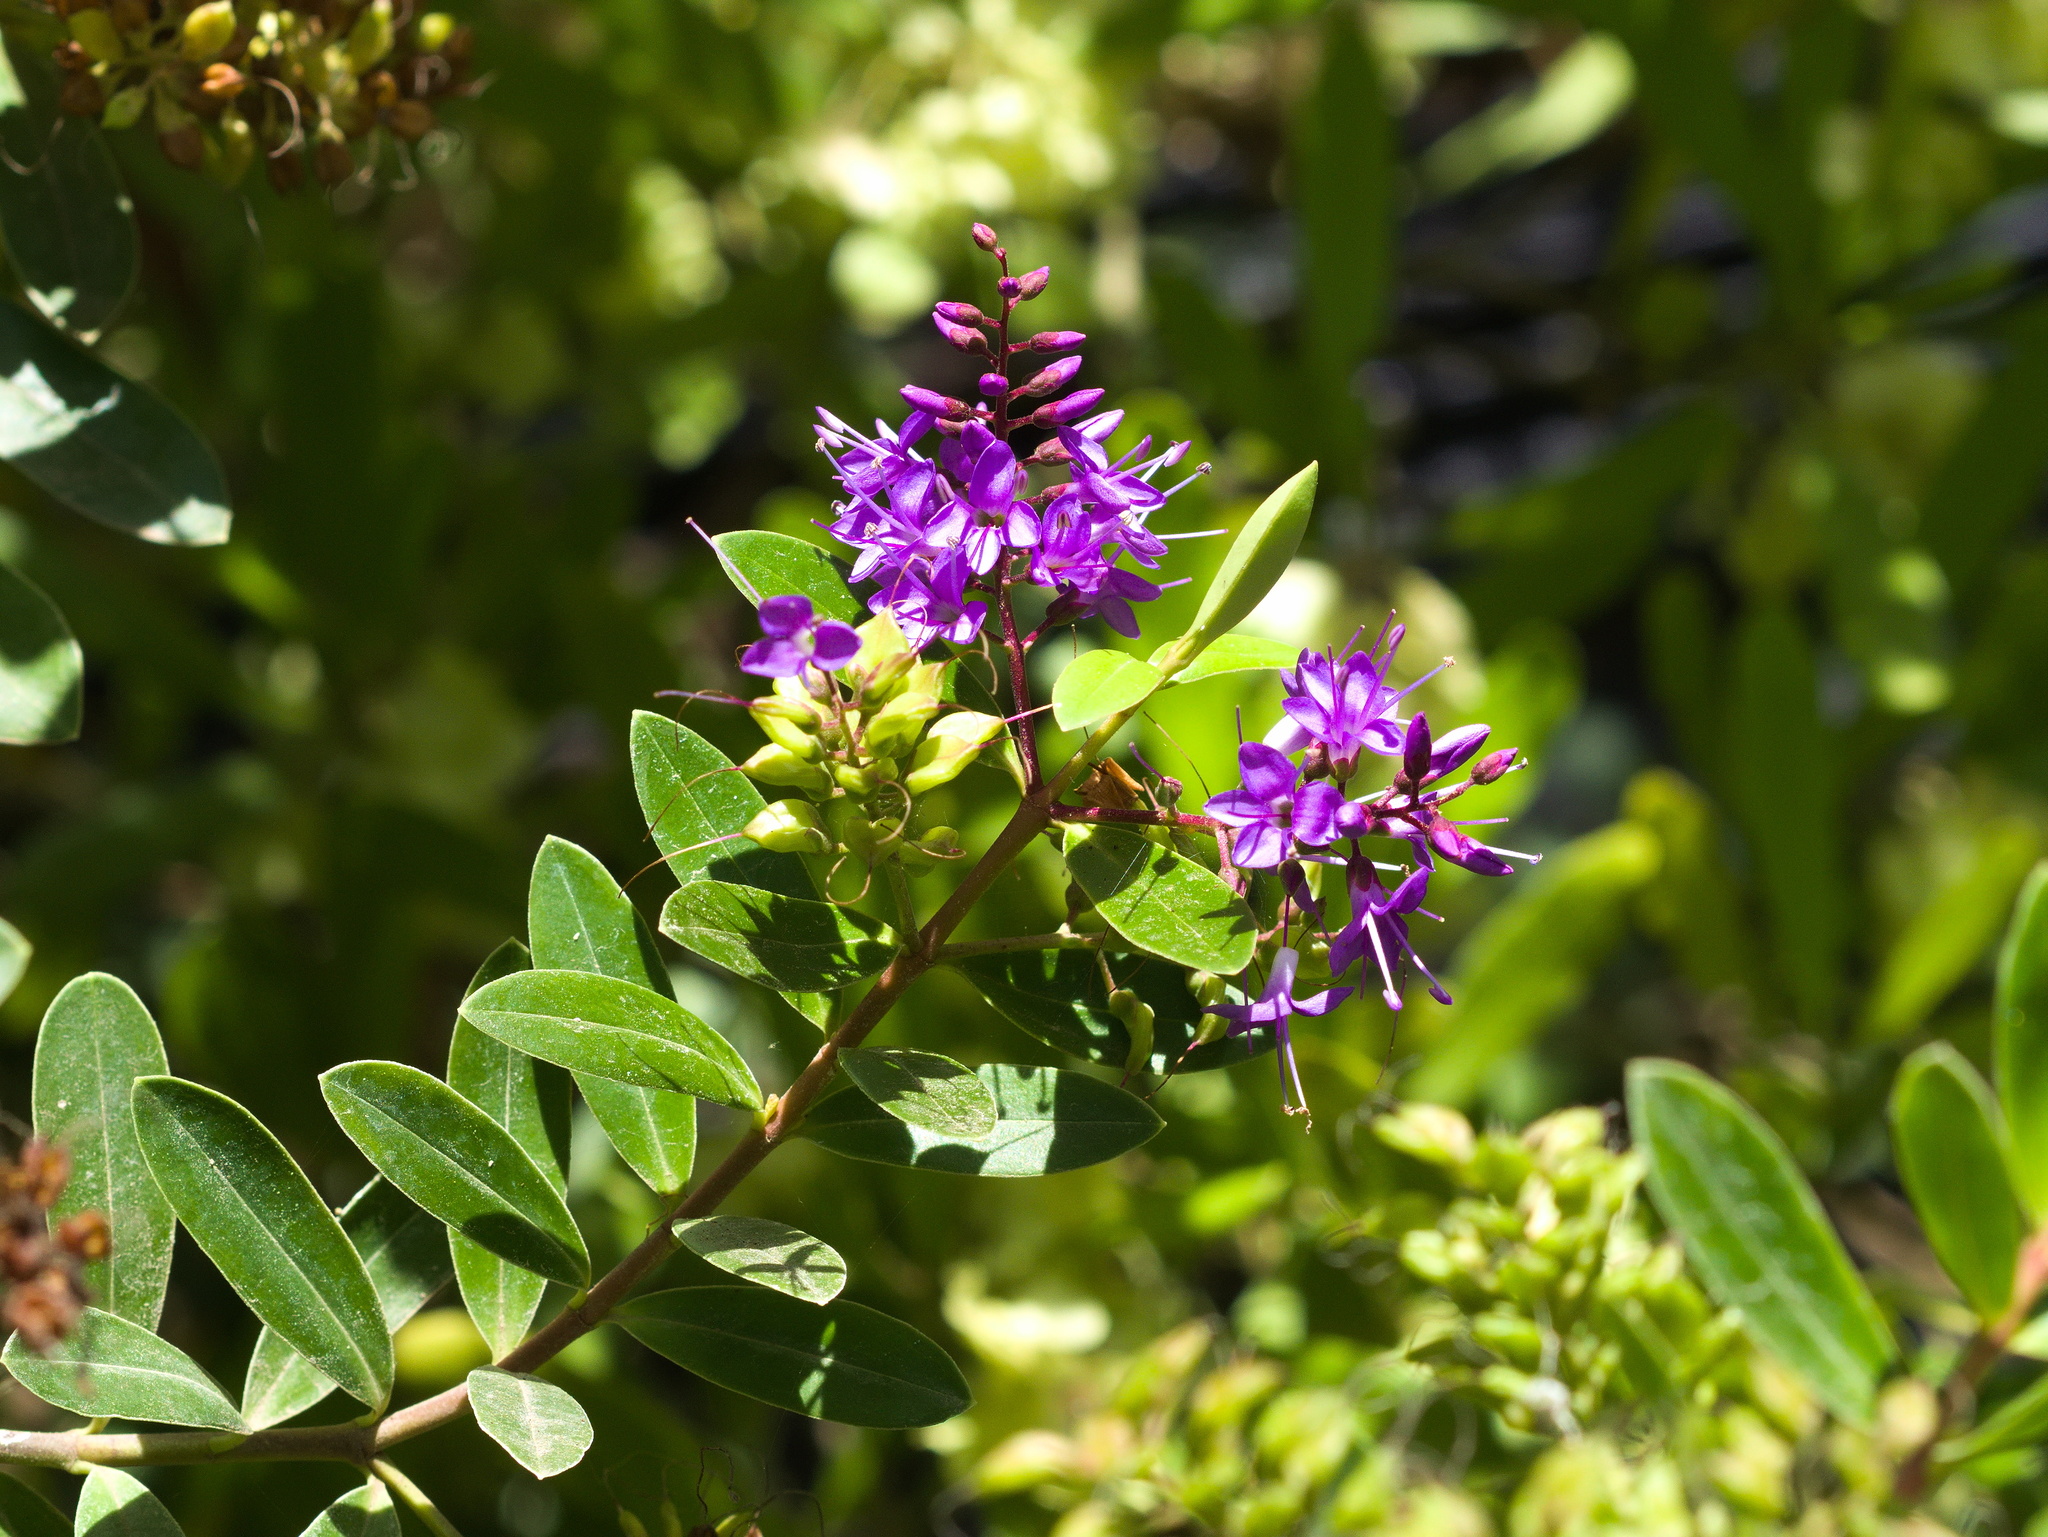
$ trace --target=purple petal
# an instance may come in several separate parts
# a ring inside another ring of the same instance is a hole
[[[765,634],[772,637],[789,637],[812,625],[814,609],[811,599],[802,595],[781,595],[766,599],[759,605],[758,614],[760,625]]]
[[[1267,868],[1277,865],[1286,854],[1286,840],[1283,834],[1269,822],[1258,822],[1244,828],[1235,834],[1232,846],[1232,860],[1238,867],[1250,869]]]
[[[1485,725],[1471,725],[1455,729],[1436,740],[1431,754],[1429,767],[1432,778],[1451,773],[1474,755],[1490,735],[1490,727]]]
[[[827,671],[834,671],[852,661],[860,649],[861,640],[852,626],[836,620],[824,620],[814,630],[812,659],[814,664]]]
[[[1306,784],[1295,797],[1293,827],[1297,842],[1312,847],[1326,846],[1336,839],[1338,816],[1347,803],[1341,792],[1325,781]]]
[[[755,675],[767,677],[795,676],[803,670],[807,659],[802,649],[791,639],[771,636],[752,643],[742,655],[739,665],[742,671]]]
[[[1221,793],[1209,798],[1204,807],[1206,814],[1231,826],[1243,826],[1272,820],[1273,813],[1268,803],[1242,788]]]
[[[1289,759],[1273,748],[1262,743],[1243,743],[1239,749],[1241,777],[1245,789],[1269,803],[1292,794],[1299,777],[1299,770]]]
[[[1015,453],[1004,443],[992,440],[975,461],[969,493],[970,499],[977,508],[988,511],[1006,507],[1013,499],[1020,475]]]
[[[1306,998],[1298,998],[1293,1001],[1294,1013],[1315,1016],[1325,1015],[1353,994],[1354,989],[1350,987],[1336,987]]]

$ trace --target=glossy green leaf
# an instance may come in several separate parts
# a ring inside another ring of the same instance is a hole
[[[807,899],[816,895],[816,886],[799,855],[771,852],[738,835],[765,803],[761,791],[714,746],[678,721],[645,711],[636,711],[631,724],[631,754],[636,792],[655,845],[677,883],[686,884],[703,876]]]
[[[2036,865],[2020,890],[2000,953],[1994,1004],[1994,1051],[1997,1087],[2014,1149],[2013,1170],[2021,1198],[2037,1223],[2048,1218],[2048,861]]]
[[[864,1161],[986,1177],[1033,1177],[1105,1162],[1147,1142],[1160,1128],[1160,1117],[1142,1100],[1122,1089],[1083,1073],[1042,1067],[987,1064],[976,1071],[995,1099],[998,1119],[994,1131],[979,1138],[958,1138],[912,1126],[888,1114],[862,1094],[848,1090],[828,1097],[810,1112],[801,1133],[832,1151]]]
[[[2048,1436],[2048,1376],[2042,1376],[2001,1406],[1968,1433],[1939,1443],[1935,1460],[1942,1466],[1952,1466],[1994,1453],[2019,1448],[2034,1448]]]
[[[969,1409],[973,1398],[957,1366],[939,1346],[905,1323],[842,1299],[817,1307],[761,1287],[717,1287],[673,1289],[636,1298],[613,1316],[642,1344],[711,1382],[755,1399],[815,1418],[883,1429],[938,1424]]]
[[[833,990],[881,972],[895,955],[899,939],[890,927],[869,916],[822,901],[792,898],[715,880],[698,880],[679,889],[665,902],[660,921],[661,932],[693,952],[742,977],[786,992]]]
[[[839,1063],[858,1088],[879,1107],[903,1122],[949,1136],[970,1139],[988,1135],[996,1128],[995,1100],[972,1068],[942,1055],[921,1051],[894,1049],[848,1048],[839,1052]]]
[[[1887,951],[1867,1000],[1862,1026],[1866,1040],[1897,1040],[1917,1030],[1958,985],[1967,979],[1997,940],[2016,895],[2038,853],[2041,841],[2029,821],[2013,818],[1980,828],[1960,869],[1929,893]]]
[[[1222,878],[1199,864],[1126,828],[1100,824],[1068,827],[1063,846],[1067,868],[1107,922],[1134,946],[1189,968],[1233,976],[1250,962],[1258,928],[1250,909]]]
[[[33,1084],[34,1122],[37,1133],[65,1147],[72,1157],[71,1177],[51,1214],[56,1221],[88,1209],[106,1216],[112,1241],[109,1257],[86,1268],[86,1288],[109,1312],[149,1330],[157,1325],[168,1284],[176,1219],[144,1160],[131,1111],[131,1088],[136,1077],[167,1072],[167,1058],[154,1020],[125,981],[96,971],[73,979],[60,991],[45,1014],[37,1039]]]
[[[1298,661],[1301,648],[1253,634],[1234,632],[1219,637],[1165,686],[1174,687],[1201,681],[1207,678],[1250,671],[1264,671],[1292,667]],[[1173,643],[1169,643],[1158,648],[1149,660],[1155,668],[1167,657]]]
[[[74,1516],[74,1537],[182,1537],[181,1528],[161,1501],[133,1476],[114,1468],[92,1467],[87,1473]]]
[[[17,1334],[9,1337],[0,1361],[27,1390],[45,1401],[83,1416],[234,1431],[248,1428],[234,1403],[215,1380],[179,1348],[145,1327],[89,1306],[71,1333],[41,1354],[28,1348]]]
[[[1236,537],[1205,594],[1192,626],[1176,645],[1178,662],[1191,661],[1202,649],[1236,628],[1267,594],[1293,560],[1308,525],[1316,494],[1319,466],[1312,462],[1266,497]]]
[[[760,1090],[745,1062],[724,1038],[671,999],[649,989],[591,973],[550,969],[517,973],[487,985],[462,1003],[461,1014],[474,1026],[517,1049],[576,1071],[649,1087],[669,1089],[745,1109],[759,1108]]]
[[[338,1499],[325,1509],[300,1537],[402,1537],[402,1528],[388,1489],[375,1477]]]
[[[34,949],[27,939],[12,923],[0,917],[0,1001],[4,1001],[14,991],[26,969]]]
[[[379,1410],[389,1398],[393,1366],[391,1343],[375,1288],[337,1220],[274,1136],[234,1101],[199,1085],[171,1077],[143,1077],[134,1086],[133,1115],[148,1168],[187,1230],[254,1314],[352,1396]]]
[[[471,1372],[467,1380],[470,1403],[478,1426],[529,1472],[542,1479],[558,1475],[579,1463],[594,1439],[593,1427],[585,1411],[567,1391],[538,1377],[487,1366]]]
[[[340,1225],[357,1253],[377,1295],[387,1331],[395,1334],[451,1278],[450,1236],[442,1222],[420,1208],[380,1176],[374,1176],[339,1213]],[[241,1414],[253,1430],[280,1424],[316,1406],[335,1390],[334,1382],[266,1326],[260,1331],[244,1379]]]
[[[0,1468],[0,1537],[73,1537],[73,1523],[39,1494]]]
[[[609,976],[673,997],[673,990],[650,928],[599,860],[574,844],[550,836],[536,858],[529,889],[528,922],[534,965],[540,969],[579,970]],[[695,1100],[688,1095],[587,1075],[576,1080],[587,1104],[621,1157],[654,1190],[666,1194],[678,1191],[688,1182],[694,1159],[697,1129]]]
[[[1723,1306],[1740,1308],[1750,1336],[1800,1375],[1830,1409],[1853,1422],[1867,1422],[1877,1379],[1896,1356],[1896,1345],[1870,1293],[1791,1156],[1766,1123],[1727,1089],[1688,1065],[1661,1059],[1638,1059],[1628,1069],[1627,1100],[1632,1131],[1646,1156],[1648,1183],[1659,1212],[1681,1238],[1710,1295]]]
[[[1986,1322],[1999,1318],[2011,1303],[2018,1254],[2025,1235],[2019,1204],[2009,1176],[2010,1150],[2002,1116],[1991,1091],[1974,1067],[1946,1042],[1932,1042],[1906,1059],[1894,1083],[1890,1108],[1894,1150],[1900,1175],[1932,1249],[1967,1301]]]
[[[133,210],[118,169],[97,124],[58,112],[54,79],[45,61],[15,44],[0,65],[0,143],[12,163],[0,168],[0,231],[9,265],[37,309],[56,325],[90,343],[105,329],[135,285],[139,246]]]
[[[733,1275],[816,1305],[828,1302],[842,1291],[848,1274],[844,1260],[834,1248],[800,1230],[768,1219],[736,1216],[717,1216],[676,1222],[671,1229],[679,1243],[713,1265]]]
[[[368,1061],[344,1064],[320,1075],[322,1094],[340,1126],[387,1179],[458,1234],[512,1263],[573,1287],[588,1283],[590,1255],[559,1191],[506,1129],[439,1079],[406,1064]]]
[[[127,379],[17,305],[0,302],[0,457],[52,496],[93,519],[153,542],[177,545],[216,545],[227,539],[230,517],[225,482],[211,450],[184,419],[147,387]]]
[[[42,592],[12,567],[0,562],[0,744],[45,744],[75,739],[80,727],[83,674],[83,652],[60,612]]]
[[[566,1190],[574,1080],[563,1068],[512,1048],[458,1017],[451,1035],[447,1082],[509,1133],[558,1193]],[[548,1285],[544,1277],[513,1264],[457,1233],[450,1235],[450,1251],[463,1304],[496,1358],[505,1355],[527,1334]],[[516,940],[508,940],[484,962],[469,984],[465,997],[496,979],[530,968],[531,952]]]
[[[1121,651],[1100,649],[1082,653],[1063,668],[1052,690],[1053,717],[1060,730],[1070,730],[1089,725],[1133,707],[1159,688],[1163,680],[1159,669]]]
[[[1108,991],[1096,950],[1087,948],[996,953],[951,961],[1003,1018],[1035,1038],[1073,1056],[1123,1071],[1132,1046],[1126,1026],[1109,1011]],[[1262,1031],[1189,1048],[1203,1012],[1186,986],[1184,969],[1147,955],[1110,951],[1106,959],[1116,980],[1154,1010],[1154,1047],[1146,1065],[1152,1073],[1185,1073],[1235,1066],[1274,1049],[1271,1031]]]
[[[754,605],[774,595],[802,595],[810,598],[818,615],[857,625],[870,617],[866,607],[852,591],[850,569],[817,545],[789,535],[759,530],[740,530],[715,536],[712,542],[721,566],[742,594]]]

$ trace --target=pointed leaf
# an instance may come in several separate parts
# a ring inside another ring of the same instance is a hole
[[[75,739],[80,728],[83,654],[61,613],[42,591],[12,567],[0,562],[0,742],[15,744],[45,744]]]
[[[1177,660],[1185,662],[1239,625],[1267,594],[1292,561],[1299,548],[1313,508],[1318,479],[1318,464],[1311,463],[1277,488],[1259,506],[1236,537],[1205,594],[1192,626],[1176,645]],[[1169,662],[1168,672],[1178,670]]]
[[[380,1480],[373,1479],[338,1499],[323,1511],[300,1537],[402,1537],[401,1524],[387,1488]]]
[[[651,932],[640,914],[598,859],[572,843],[550,836],[543,845],[531,875],[528,922],[534,965],[541,969],[580,970],[609,976],[673,997],[673,989]],[[686,1185],[693,1165],[697,1130],[695,1099],[690,1096],[585,1074],[576,1081],[596,1119],[626,1163],[658,1193],[674,1193]]]
[[[1052,691],[1053,715],[1059,729],[1071,730],[1092,724],[1137,705],[1162,685],[1160,669],[1122,651],[1100,649],[1082,653],[1063,668]]]
[[[705,876],[809,899],[817,889],[799,855],[772,852],[737,835],[766,803],[760,791],[719,749],[679,722],[650,712],[636,711],[631,726],[631,753],[636,792],[655,844],[676,882],[685,884]]]
[[[320,1075],[321,1090],[339,1125],[387,1179],[456,1232],[510,1262],[567,1285],[582,1286],[589,1281],[589,1253],[561,1195],[509,1132],[447,1085],[416,1068],[400,1063],[368,1061],[345,1064]]]
[[[811,1417],[870,1427],[895,1428],[937,1424],[969,1409],[973,1397],[956,1365],[939,1346],[903,1322],[842,1299],[817,1307],[760,1287],[679,1288],[639,1297],[612,1316],[642,1344],[700,1376],[736,1392]]]
[[[994,1096],[969,1067],[941,1055],[919,1051],[849,1048],[840,1051],[839,1062],[858,1088],[880,1108],[901,1121],[955,1138],[973,1139],[991,1134],[997,1125]]]
[[[478,1425],[518,1463],[540,1479],[554,1477],[579,1463],[595,1436],[588,1415],[568,1392],[538,1377],[487,1367],[472,1371],[467,1379],[470,1402]]]
[[[1216,873],[1130,829],[1103,824],[1069,827],[1063,847],[1068,870],[1112,927],[1134,946],[1189,968],[1233,976],[1250,963],[1258,927],[1248,906]]]
[[[1253,634],[1234,632],[1220,637],[1164,686],[1171,688],[1212,677],[1249,671],[1265,671],[1293,667],[1299,660],[1300,648]],[[1156,668],[1166,659],[1173,643],[1168,643],[1155,651],[1148,661]]]
[[[4,1470],[0,1470],[0,1537],[72,1537],[73,1523],[39,1494]]]
[[[26,969],[33,952],[33,946],[18,929],[4,918],[0,918],[0,1001],[4,1001],[14,991]]]
[[[254,1313],[352,1396],[379,1410],[389,1398],[393,1366],[391,1344],[376,1292],[343,1229],[276,1139],[236,1102],[199,1085],[171,1077],[143,1077],[133,1087],[133,1115],[149,1170],[187,1230]]]
[[[1943,1466],[1952,1466],[1995,1453],[2022,1447],[2035,1448],[2048,1434],[2048,1376],[2042,1376],[2001,1406],[1967,1434],[1942,1442],[1937,1449],[1936,1462]]]
[[[1725,1088],[1687,1064],[1641,1058],[1628,1068],[1627,1099],[1632,1131],[1646,1156],[1649,1187],[1664,1220],[1679,1233],[1710,1294],[1723,1306],[1740,1308],[1750,1336],[1805,1379],[1822,1401],[1844,1418],[1867,1423],[1877,1378],[1896,1355],[1896,1345],[1868,1289],[1787,1150],[1761,1118]]]
[[[2009,1175],[2010,1149],[2001,1114],[1989,1088],[1975,1069],[1947,1042],[1933,1042],[1908,1057],[1895,1081],[1890,1108],[1894,1148],[1903,1182],[1933,1250],[1970,1305],[1988,1322],[1999,1318],[2011,1303],[2018,1254],[2025,1235],[2019,1205]]]
[[[150,1330],[157,1325],[168,1284],[176,1217],[146,1165],[131,1113],[131,1089],[136,1077],[167,1072],[165,1051],[154,1020],[126,982],[97,971],[75,978],[61,990],[46,1012],[37,1040],[33,1087],[36,1132],[62,1146],[72,1155],[72,1175],[50,1216],[59,1221],[85,1209],[105,1215],[113,1244],[108,1258],[85,1269],[86,1288],[110,1312]]]
[[[851,570],[817,545],[789,535],[759,530],[740,530],[715,536],[712,542],[721,566],[745,598],[755,604],[773,596],[800,595],[811,599],[817,615],[856,625],[869,617],[866,607],[851,589]]]
[[[726,1040],[674,1001],[651,990],[591,973],[550,969],[517,973],[491,983],[463,1002],[462,1017],[486,1033],[526,1053],[586,1073],[647,1087],[669,1089],[744,1109],[760,1108],[760,1091],[749,1068]]]
[[[1110,1012],[1099,953],[1091,948],[998,953],[950,960],[1001,1016],[1036,1039],[1074,1056],[1122,1071],[1127,1066],[1131,1043],[1126,1026]],[[1110,950],[1105,958],[1116,979],[1155,1011],[1153,1049],[1146,1065],[1150,1072],[1182,1074],[1234,1066],[1273,1050],[1273,1032],[1262,1030],[1189,1048],[1203,1011],[1189,991],[1184,970],[1154,957]]]
[[[181,1528],[158,1498],[134,1477],[113,1468],[93,1467],[87,1473],[74,1514],[74,1537],[182,1537]]]
[[[835,1249],[803,1231],[766,1219],[734,1216],[716,1216],[676,1222],[671,1231],[682,1245],[727,1273],[816,1305],[828,1302],[842,1291],[847,1275],[844,1259]]]
[[[878,919],[822,901],[793,898],[714,880],[698,880],[679,889],[664,903],[660,931],[686,948],[744,978],[786,992],[832,990],[880,973],[894,957],[900,941],[894,931]]]
[[[211,450],[184,419],[150,389],[127,379],[17,305],[0,302],[0,457],[52,496],[97,521],[159,544],[216,545],[227,539],[230,517],[225,482]]]
[[[376,1293],[387,1331],[394,1333],[451,1279],[450,1236],[440,1220],[425,1212],[384,1179],[375,1175],[338,1214],[341,1226],[361,1260]],[[241,1414],[253,1430],[280,1424],[317,1405],[335,1390],[335,1384],[266,1325],[259,1333],[245,1376]]]
[[[2022,1198],[2037,1223],[2048,1218],[2048,862],[2037,863],[2021,890],[2001,949],[1994,1005],[1994,1047],[1997,1085],[2015,1151],[2013,1168]]]
[[[1032,1177],[1100,1163],[1140,1146],[1159,1130],[1161,1119],[1145,1102],[1119,1088],[1083,1073],[1041,1067],[988,1064],[975,1070],[996,1101],[996,1129],[981,1138],[959,1138],[914,1127],[887,1114],[864,1095],[848,1091],[829,1096],[811,1111],[801,1133],[842,1156],[899,1166],[992,1177]]]
[[[248,1428],[238,1410],[216,1381],[179,1348],[147,1329],[111,1313],[89,1306],[73,1331],[42,1354],[28,1348],[17,1333],[9,1338],[0,1361],[27,1390],[47,1402],[80,1415],[240,1432]]]

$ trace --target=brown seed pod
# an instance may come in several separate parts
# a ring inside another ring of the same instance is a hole
[[[179,168],[188,171],[199,171],[204,159],[204,139],[201,129],[195,123],[187,123],[157,135],[160,149],[166,161]]]
[[[0,1309],[0,1322],[20,1333],[23,1343],[39,1353],[45,1352],[75,1329],[85,1304],[81,1289],[67,1270],[53,1266],[30,1280],[13,1287]]]
[[[240,95],[248,84],[247,77],[230,64],[215,62],[207,66],[198,90],[200,95],[212,103],[224,103]]]
[[[67,73],[59,92],[59,108],[66,114],[83,117],[96,117],[103,109],[106,102],[98,81],[88,73]]]
[[[389,109],[386,119],[392,131],[401,138],[416,142],[435,126],[435,114],[427,104],[418,100],[408,99],[399,101]]]
[[[59,1246],[82,1262],[89,1263],[105,1259],[111,1253],[111,1233],[105,1216],[97,1211],[84,1211],[67,1218],[58,1228],[57,1239]]]
[[[360,85],[360,97],[374,109],[380,111],[390,108],[398,99],[398,87],[396,81],[389,71],[380,69],[372,72],[363,78]]]

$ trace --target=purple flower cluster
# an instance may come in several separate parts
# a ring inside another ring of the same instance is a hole
[[[1123,556],[1156,570],[1167,544],[1147,523],[1178,487],[1158,488],[1153,478],[1179,463],[1190,445],[1180,442],[1153,456],[1149,437],[1113,461],[1103,446],[1124,419],[1120,410],[1098,411],[1102,389],[1067,390],[1081,368],[1082,333],[1049,330],[1012,343],[1008,333],[1016,308],[1046,290],[1049,268],[1013,277],[993,233],[977,224],[974,240],[1002,263],[1000,312],[992,316],[965,302],[945,301],[934,309],[933,323],[949,345],[984,364],[975,403],[911,385],[900,391],[911,412],[899,426],[877,420],[872,437],[821,409],[817,437],[844,492],[829,531],[855,551],[854,577],[877,584],[868,604],[892,616],[914,649],[942,639],[961,646],[976,640],[989,614],[988,596],[1024,580],[1054,593],[1050,623],[1093,616],[1134,638],[1140,631],[1131,605],[1157,597],[1163,586],[1119,565]],[[1022,459],[1009,439],[1026,427],[1049,433]],[[1063,468],[1067,479],[1032,490],[1029,470]],[[1011,370],[1026,356],[1054,359],[1013,385]]]
[[[1281,718],[1264,740],[1240,745],[1241,786],[1210,798],[1204,811],[1229,832],[1229,860],[1242,870],[1276,870],[1306,930],[1319,930],[1328,944],[1330,974],[1337,980],[1366,962],[1379,973],[1381,995],[1392,1010],[1402,1008],[1401,986],[1411,965],[1428,980],[1433,997],[1448,1004],[1450,996],[1421,960],[1409,939],[1407,917],[1424,909],[1429,880],[1442,860],[1482,875],[1506,875],[1509,859],[1537,857],[1487,846],[1445,815],[1445,806],[1474,786],[1491,783],[1515,765],[1516,749],[1502,749],[1477,760],[1462,783],[1446,781],[1478,754],[1490,731],[1485,725],[1467,726],[1435,738],[1424,713],[1402,718],[1401,703],[1423,680],[1396,688],[1389,677],[1405,628],[1391,621],[1369,649],[1301,654],[1296,666],[1280,673],[1286,695]],[[1259,999],[1213,1010],[1232,1021],[1232,1034],[1274,1024],[1289,1058],[1284,1018],[1291,1012],[1320,1013],[1353,990],[1342,986],[1305,1000],[1289,1000],[1299,956],[1283,947]],[[1340,928],[1329,929],[1304,879],[1303,862],[1342,867],[1350,913]],[[1367,752],[1396,763],[1390,787],[1353,798],[1347,790]],[[1388,865],[1371,860],[1360,841],[1371,836],[1406,841],[1413,865]]]

